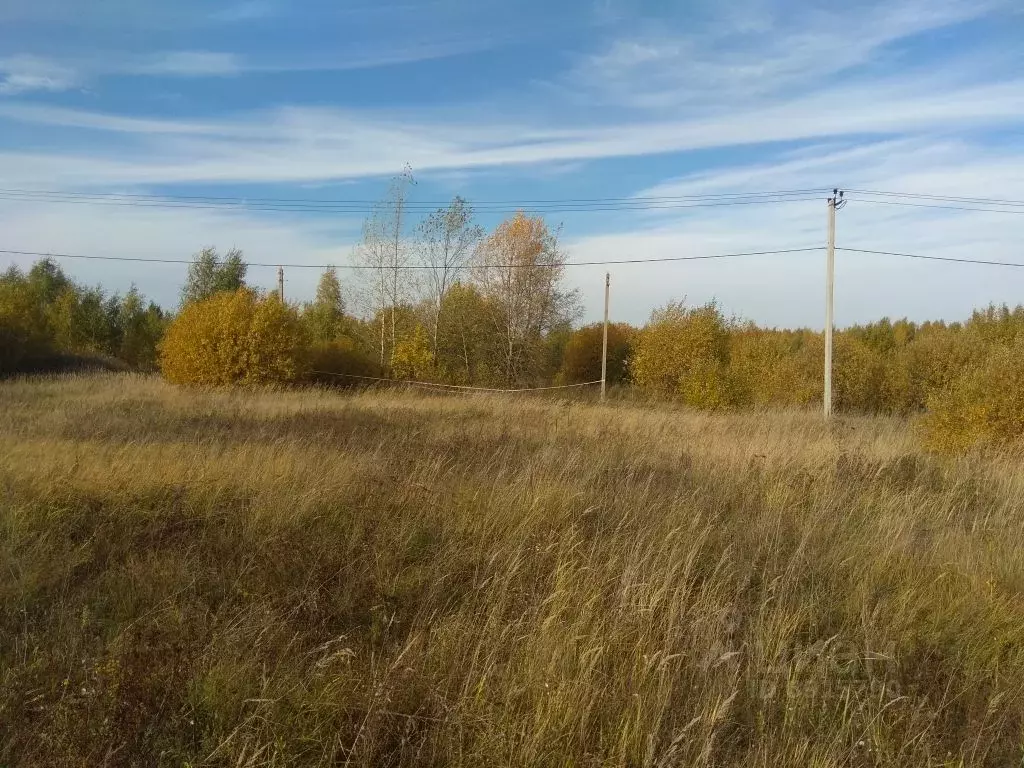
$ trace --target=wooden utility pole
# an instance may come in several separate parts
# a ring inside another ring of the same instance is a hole
[[[610,273],[606,273],[604,312],[602,359],[601,390],[601,401],[605,401],[606,395],[607,365],[608,337],[609,307],[610,285]]]
[[[284,288],[284,273],[283,266],[279,266],[278,273],[278,294],[280,300],[283,304],[285,299]]]
[[[832,197],[828,198],[828,236],[826,282],[825,358],[824,367],[824,416],[826,420],[831,419],[832,411],[833,336],[834,328],[834,277],[835,257],[836,211],[845,204],[842,191],[835,189]]]

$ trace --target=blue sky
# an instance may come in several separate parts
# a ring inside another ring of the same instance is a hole
[[[4,0],[0,7],[0,188],[144,194],[345,199],[376,199],[406,162],[415,170],[414,200],[520,200],[732,193],[831,186],[1024,200],[1024,6],[1017,0],[894,0],[839,4],[753,0],[678,3],[576,2],[356,2],[73,0]],[[347,263],[360,234],[360,216],[55,204],[9,196],[0,200],[0,248],[156,258],[185,258],[206,244],[241,247],[252,261]],[[646,258],[823,245],[826,207],[822,199],[774,205],[551,215],[572,260]],[[811,254],[613,268],[613,316],[638,323],[669,298],[718,299],[729,312],[772,325],[822,325],[824,256]],[[1024,302],[1024,271],[840,253],[837,270],[837,321],[841,324],[887,316],[959,318],[989,301]],[[854,200],[839,216],[840,246],[1024,261],[1024,215],[872,205]],[[80,280],[122,290],[133,284],[162,303],[174,305],[184,267],[68,261],[65,267]],[[592,320],[600,313],[602,268],[570,269]],[[311,295],[317,274],[288,269],[288,294],[300,299]],[[253,270],[253,282],[270,286],[274,269]]]

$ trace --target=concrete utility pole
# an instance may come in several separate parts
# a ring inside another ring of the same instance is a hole
[[[826,420],[830,419],[832,414],[833,335],[834,329],[834,277],[835,255],[836,211],[845,205],[842,191],[835,189],[832,197],[828,198],[828,237],[826,283],[825,357],[824,370],[824,415]]]
[[[610,284],[610,273],[606,273],[604,311],[603,337],[602,358],[601,397],[602,403],[606,397],[607,363],[608,339],[609,306]]]
[[[283,266],[279,266],[278,273],[278,294],[280,300],[283,304],[285,299],[284,288],[284,273]]]

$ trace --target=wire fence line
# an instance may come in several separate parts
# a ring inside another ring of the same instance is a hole
[[[311,373],[349,379],[379,382],[395,385],[406,385],[467,392],[511,394],[570,389],[602,384],[601,380],[562,385],[520,388],[497,388],[450,384],[438,382],[427,382],[412,380],[365,376],[316,370],[312,370]]]

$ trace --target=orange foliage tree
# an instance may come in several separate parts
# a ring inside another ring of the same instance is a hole
[[[474,274],[488,312],[490,323],[500,343],[499,364],[505,383],[511,386],[538,382],[544,365],[544,338],[547,333],[571,320],[577,313],[577,294],[562,287],[566,258],[558,245],[556,235],[550,231],[542,217],[530,217],[521,212],[499,225],[495,231],[482,242],[478,251]]]

